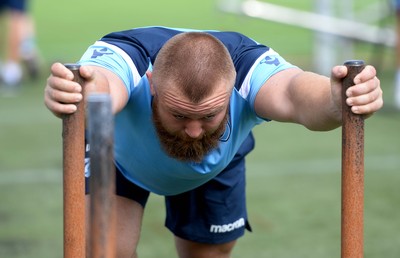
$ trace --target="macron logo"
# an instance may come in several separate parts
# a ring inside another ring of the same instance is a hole
[[[232,231],[241,227],[245,226],[245,222],[244,218],[241,218],[236,221],[232,223],[228,224],[220,225],[211,225],[210,230],[211,233],[223,233]]]

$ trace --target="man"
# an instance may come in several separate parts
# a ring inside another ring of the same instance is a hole
[[[245,228],[251,230],[247,218],[245,199],[245,173],[244,158],[254,147],[251,130],[256,125],[269,120],[299,123],[312,130],[331,130],[341,125],[341,80],[347,73],[346,66],[333,67],[331,78],[304,71],[288,63],[272,49],[235,32],[198,31],[160,27],[146,27],[108,34],[88,48],[79,62],[83,65],[79,71],[86,81],[83,88],[72,80],[74,75],[58,62],[52,66],[45,92],[45,104],[57,116],[74,113],[76,109],[75,103],[82,100],[81,91],[110,93],[115,114],[115,162],[117,173],[118,257],[135,257],[144,207],[150,192],[166,196],[167,219],[165,224],[175,236],[175,242],[179,257],[229,257],[237,239],[244,234]],[[374,68],[368,65],[355,79],[357,85],[346,91],[347,101],[354,113],[369,116],[383,106],[381,87]]]
[[[28,11],[29,3],[27,0],[0,0],[0,15],[4,17],[5,23],[3,27],[7,30],[0,32],[2,40],[0,40],[0,45],[4,45],[5,47],[3,64],[0,63],[0,79],[5,85],[5,93],[13,93],[21,82],[23,78],[23,69],[22,65],[26,65],[27,72],[32,79],[36,79],[39,74],[39,58],[35,43],[35,30],[34,22]]]

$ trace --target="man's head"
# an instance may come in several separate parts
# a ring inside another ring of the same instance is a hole
[[[180,160],[199,162],[212,149],[218,146],[219,137],[223,134],[228,117],[228,111],[229,99],[234,85],[236,73],[230,54],[222,43],[217,39],[209,34],[198,32],[188,32],[179,34],[168,41],[160,51],[154,64],[153,72],[148,74],[154,99],[153,104],[153,118],[157,132],[163,147],[169,155]]]

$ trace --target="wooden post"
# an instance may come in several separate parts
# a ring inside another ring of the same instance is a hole
[[[341,258],[359,258],[363,257],[363,232],[364,210],[364,119],[362,115],[354,114],[346,103],[346,99],[345,92],[349,87],[354,85],[354,77],[364,69],[364,62],[360,60],[352,60],[344,63],[348,69],[348,76],[343,80],[342,111],[343,120],[342,131],[342,204],[341,227]]]
[[[77,111],[70,115],[63,117],[62,133],[63,141],[63,211],[64,215],[63,219],[64,233],[64,258],[85,258],[85,187],[84,168],[85,148],[84,137],[85,115],[84,104],[83,101],[77,104]],[[82,85],[83,81],[80,76],[79,71],[80,66],[76,64],[64,64],[74,73],[74,80]]]

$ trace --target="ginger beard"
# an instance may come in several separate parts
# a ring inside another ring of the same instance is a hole
[[[218,127],[215,131],[210,133],[206,132],[199,138],[192,138],[185,134],[181,132],[173,133],[168,132],[163,125],[161,118],[158,111],[158,105],[155,97],[153,100],[153,113],[152,117],[155,128],[160,141],[161,145],[166,153],[171,157],[177,159],[181,161],[190,162],[194,162],[198,163],[201,162],[205,155],[209,153],[211,150],[216,148],[219,144],[219,139],[225,131],[226,124],[229,116],[228,111]]]

